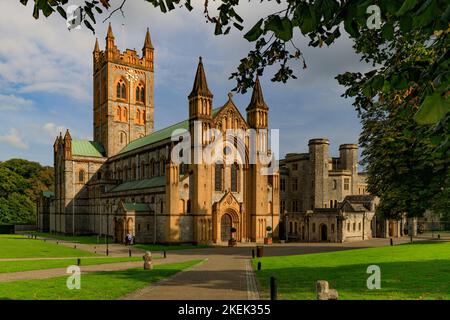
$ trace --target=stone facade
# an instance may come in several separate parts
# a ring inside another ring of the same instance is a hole
[[[208,88],[203,64],[200,58],[191,92],[187,102],[188,119],[169,127],[154,132],[153,111],[154,50],[148,30],[140,58],[134,50],[119,51],[115,45],[111,26],[109,26],[106,41],[106,49],[101,52],[97,41],[94,48],[93,59],[94,102],[93,141],[73,139],[69,131],[56,138],[54,145],[55,191],[48,210],[39,205],[38,219],[48,215],[48,229],[52,232],[71,234],[94,234],[107,235],[119,242],[124,241],[125,235],[131,233],[139,243],[223,243],[234,237],[238,242],[261,241],[267,236],[266,227],[272,226],[274,238],[278,237],[279,205],[279,173],[267,176],[259,173],[266,166],[259,162],[252,163],[246,158],[240,162],[230,163],[221,160],[214,164],[197,163],[193,161],[179,163],[171,156],[184,140],[171,138],[176,129],[202,137],[198,143],[194,138],[188,148],[193,159],[196,148],[207,146],[214,137],[208,136],[207,129],[215,129],[223,133],[228,129],[254,130],[258,140],[268,127],[269,109],[264,100],[258,79],[244,119],[230,95],[221,107],[213,109],[213,96]],[[266,140],[258,146],[258,152],[270,156]],[[197,122],[201,122],[200,132],[196,132]],[[249,142],[245,140],[245,150],[249,150]],[[230,234],[231,227],[236,228],[236,233]]]
[[[372,197],[367,194],[367,186],[365,173],[358,172],[358,146],[354,144],[344,144],[339,147],[339,157],[329,157],[329,140],[321,138],[309,140],[309,153],[288,153],[284,159],[280,160],[280,212],[284,230],[283,235],[292,240],[303,241],[325,241],[338,242],[369,239],[373,237],[397,237],[403,235],[402,229],[403,221],[386,220],[375,214],[378,199]]]

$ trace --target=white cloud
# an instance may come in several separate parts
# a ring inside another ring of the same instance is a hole
[[[64,133],[66,129],[66,127],[64,126],[58,126],[51,122],[47,122],[49,123],[45,123],[42,128],[49,136],[54,138],[56,136],[60,134],[58,133]]]
[[[9,129],[9,133],[4,135],[0,135],[0,142],[4,142],[8,144],[13,147],[21,149],[28,149],[28,145],[23,141],[17,129],[13,128]]]
[[[0,94],[0,110],[13,110],[18,109],[22,110],[24,109],[28,109],[33,106],[33,101],[31,100],[16,96],[17,95],[6,95]]]

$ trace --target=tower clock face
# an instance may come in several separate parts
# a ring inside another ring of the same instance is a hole
[[[133,69],[128,69],[128,71],[126,73],[126,77],[129,82],[134,82],[138,80],[138,77],[136,73]]]

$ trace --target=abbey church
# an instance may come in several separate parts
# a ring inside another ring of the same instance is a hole
[[[358,145],[346,144],[339,146],[340,157],[329,157],[328,139],[310,139],[308,153],[288,153],[285,159],[276,160],[268,144],[269,106],[265,101],[259,79],[256,79],[251,98],[243,116],[233,101],[232,95],[214,100],[208,84],[201,57],[192,78],[192,90],[186,84],[186,120],[157,131],[154,126],[154,70],[155,52],[148,29],[145,36],[141,56],[134,50],[127,49],[122,52],[117,48],[111,24],[106,37],[106,48],[101,50],[96,40],[93,53],[93,140],[79,140],[72,137],[69,130],[59,135],[54,143],[55,192],[43,192],[37,203],[37,226],[40,231],[77,235],[88,234],[107,235],[116,242],[123,242],[127,234],[133,235],[138,243],[190,243],[221,244],[233,239],[239,242],[262,242],[266,237],[281,238],[291,241],[318,241],[337,242],[365,240],[375,237],[402,236],[405,221],[388,221],[376,215],[377,198],[367,194],[365,174],[358,172]],[[246,137],[240,141],[241,153],[237,149],[219,151],[216,161],[209,163],[196,161],[196,150],[221,140],[230,131],[253,132],[253,139]],[[250,157],[254,153],[272,161],[262,161]],[[280,164],[280,170],[268,170],[274,163]],[[241,161],[227,161],[234,156]]]
[[[178,142],[170,138],[175,130],[184,130],[194,135],[194,123],[201,121],[204,129],[215,129],[223,132],[228,129],[254,129],[257,135],[267,129],[269,106],[265,103],[259,80],[255,86],[245,116],[240,113],[230,95],[222,101],[222,106],[214,107],[213,95],[209,89],[201,57],[193,78],[193,85],[186,102],[186,120],[160,130],[154,131],[154,49],[148,29],[140,57],[135,50],[126,49],[123,53],[116,46],[111,24],[106,35],[106,48],[102,51],[96,41],[93,54],[93,141],[79,140],[72,137],[69,130],[55,139],[54,147],[55,189],[54,197],[38,212],[39,229],[68,234],[106,234],[121,242],[128,233],[133,234],[137,242],[180,243],[186,242],[201,243],[221,243],[233,238],[238,242],[260,241],[266,237],[268,225],[273,231],[273,236],[277,237],[279,218],[279,177],[277,173],[270,175],[260,175],[263,164],[257,163],[249,164],[248,158],[241,163],[227,163],[220,161],[214,164],[178,163],[170,157]],[[260,145],[258,152],[270,153],[266,145]],[[208,139],[202,139],[200,144],[206,144]]]

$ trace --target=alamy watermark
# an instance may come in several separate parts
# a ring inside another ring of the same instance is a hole
[[[67,278],[66,283],[66,285],[69,290],[77,289],[77,290],[81,289],[81,272],[80,267],[74,265],[70,265],[72,266],[67,267],[66,273],[71,275]]]
[[[380,289],[381,289],[381,270],[379,266],[377,265],[369,265],[366,272],[369,274],[371,274],[366,281],[367,287],[369,290]]]
[[[215,128],[208,128],[207,124],[201,121],[194,121],[193,132],[193,138],[187,129],[177,129],[172,132],[171,140],[177,142],[171,153],[171,160],[176,164],[206,164],[210,165],[218,163],[229,165],[236,164],[240,165],[249,164],[260,164],[261,168],[260,175],[272,175],[278,172],[279,140],[279,129],[227,129],[225,133]]]

